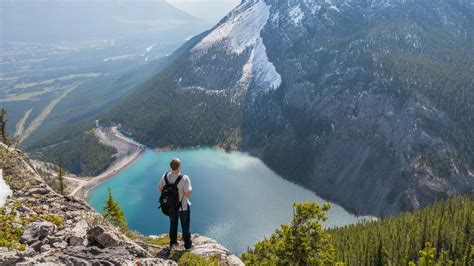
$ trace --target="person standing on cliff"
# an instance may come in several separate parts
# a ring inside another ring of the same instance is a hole
[[[190,207],[191,203],[189,200],[192,190],[191,182],[190,178],[186,175],[182,174],[180,171],[181,162],[179,158],[175,158],[170,161],[170,165],[171,171],[163,174],[159,183],[159,192],[161,193],[166,184],[173,183],[180,179],[176,185],[178,187],[179,197],[181,204],[178,211],[169,215],[170,221],[169,235],[170,241],[170,247],[177,245],[178,221],[180,219],[185,249],[190,249],[192,245],[190,230]]]

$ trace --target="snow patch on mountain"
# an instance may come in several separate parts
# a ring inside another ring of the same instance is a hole
[[[300,7],[299,3],[298,5],[296,5],[290,9],[289,14],[290,18],[291,18],[294,25],[299,25],[304,17],[304,14]]]
[[[251,49],[249,58],[242,70],[242,75],[237,85],[237,91],[233,97],[238,97],[246,91],[252,81],[260,88],[264,90],[275,89],[281,84],[281,77],[276,70],[274,65],[270,62],[266,53],[266,48],[260,35],[261,31],[268,21],[270,14],[270,6],[266,4],[264,0],[251,0],[243,3],[228,15],[226,19],[196,45],[192,50],[200,56],[206,53],[208,49],[217,44],[223,44],[226,48],[228,53],[240,54],[247,49]],[[294,19],[301,19],[304,14],[300,11],[296,15],[300,17]]]
[[[317,1],[311,0],[304,0],[305,5],[310,9],[312,14],[314,15],[316,13],[321,9],[321,5],[317,3],[315,2]]]
[[[273,64],[269,62],[266,52],[266,48],[263,43],[263,40],[260,36],[257,41],[256,47],[253,49],[248,61],[243,67],[242,75],[238,83],[238,91],[234,97],[238,97],[244,94],[253,78],[258,86],[266,91],[271,89],[275,89],[280,85],[282,80],[280,75],[276,70]]]
[[[230,51],[234,53],[240,54],[247,48],[255,45],[262,29],[265,25],[270,15],[270,6],[266,4],[263,0],[252,0],[243,3],[232,12],[229,15],[227,19],[204,38],[192,50],[206,50],[215,44],[220,42],[224,42]]]
[[[281,77],[277,71],[276,71],[275,67],[269,60],[266,53],[266,48],[263,43],[263,39],[260,37],[257,42],[257,44],[252,53],[251,59],[252,61],[252,70],[256,80],[261,87],[272,89],[276,89],[281,83]]]

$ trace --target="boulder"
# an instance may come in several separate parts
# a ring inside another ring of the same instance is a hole
[[[62,242],[64,240],[60,237],[56,236],[49,236],[47,237],[48,243],[53,244],[58,242]]]
[[[20,240],[21,243],[27,243],[29,244],[34,242],[37,240],[42,240],[50,235],[53,235],[56,231],[56,225],[46,221],[42,221],[40,222],[34,222],[28,225],[24,231],[24,232]]]
[[[138,258],[145,258],[152,257],[150,253],[144,249],[139,245],[136,243],[128,240],[125,246],[129,253]]]
[[[28,190],[27,194],[32,195],[34,194],[39,195],[44,195],[50,193],[50,192],[51,191],[46,188],[32,188]]]
[[[240,258],[235,255],[231,255],[226,258],[227,265],[238,266],[243,266],[245,265]]]
[[[193,246],[189,252],[195,255],[202,257],[208,258],[214,256],[218,256],[220,260],[222,265],[244,265],[240,258],[236,256],[231,254],[230,251],[213,239],[196,234],[192,234],[191,238],[193,243]],[[157,254],[158,257],[165,259],[171,259],[173,254],[172,250],[180,252],[185,252],[184,243],[179,239],[178,245],[171,248],[167,246],[167,247],[161,249]],[[157,238],[166,237],[166,235],[162,235]]]
[[[23,205],[21,205],[16,208],[17,211],[26,215],[30,215],[37,214],[34,211],[27,207]]]
[[[67,247],[67,243],[63,241],[61,242],[56,242],[51,245],[55,248],[62,249],[63,249]]]
[[[89,227],[86,221],[85,220],[81,220],[75,224],[72,228],[72,232],[68,239],[69,245],[74,246],[87,246],[88,242],[87,237],[87,231]],[[71,221],[72,224],[72,220],[67,220]]]
[[[44,243],[41,241],[35,241],[37,242],[33,242],[32,245],[31,243],[29,247],[32,248],[35,252],[39,252],[41,251],[41,247]]]
[[[72,246],[87,246],[88,242],[88,241],[85,237],[81,237],[74,235],[72,235],[69,239],[68,243]]]
[[[40,249],[40,251],[41,253],[46,252],[51,250],[51,246],[48,244],[44,244],[46,245],[42,245]]]
[[[2,266],[4,262],[6,265],[11,264],[16,264],[14,263],[21,259],[17,252],[11,251],[8,250],[8,249],[1,247],[0,250],[0,261],[2,264]]]
[[[116,233],[111,230],[107,230],[106,227],[98,225],[90,229],[87,233],[88,240],[90,241],[90,244],[95,245],[102,248],[112,247],[121,245],[123,242],[117,235]]]

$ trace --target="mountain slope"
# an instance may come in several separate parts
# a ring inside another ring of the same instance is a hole
[[[278,173],[359,214],[388,215],[425,206],[435,199],[458,193],[473,193],[474,189],[474,89],[474,15],[474,1],[432,0],[411,1],[397,0],[319,0],[315,1],[245,0],[207,34],[160,73],[102,115],[100,119],[109,123],[120,123],[129,135],[150,146],[171,146],[218,145],[237,146],[256,155]]]

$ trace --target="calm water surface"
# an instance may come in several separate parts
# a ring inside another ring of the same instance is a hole
[[[157,185],[161,176],[169,168],[168,163],[174,156],[182,159],[182,171],[190,176],[193,188],[191,212],[191,231],[216,239],[233,253],[238,254],[245,252],[248,246],[253,246],[257,241],[270,234],[283,223],[288,223],[292,216],[292,203],[297,202],[312,201],[320,203],[325,202],[312,192],[283,179],[263,164],[259,159],[240,152],[227,153],[223,151],[209,148],[159,152],[148,150],[134,163],[110,179],[102,183],[90,192],[88,201],[96,210],[101,211],[107,196],[107,188],[111,188],[114,196],[125,213],[129,228],[147,235],[156,235],[168,232],[169,220],[158,208],[158,200]],[[344,225],[357,222],[359,218],[353,216],[337,205],[331,204],[332,208],[329,212],[329,221],[324,225],[329,226]]]

